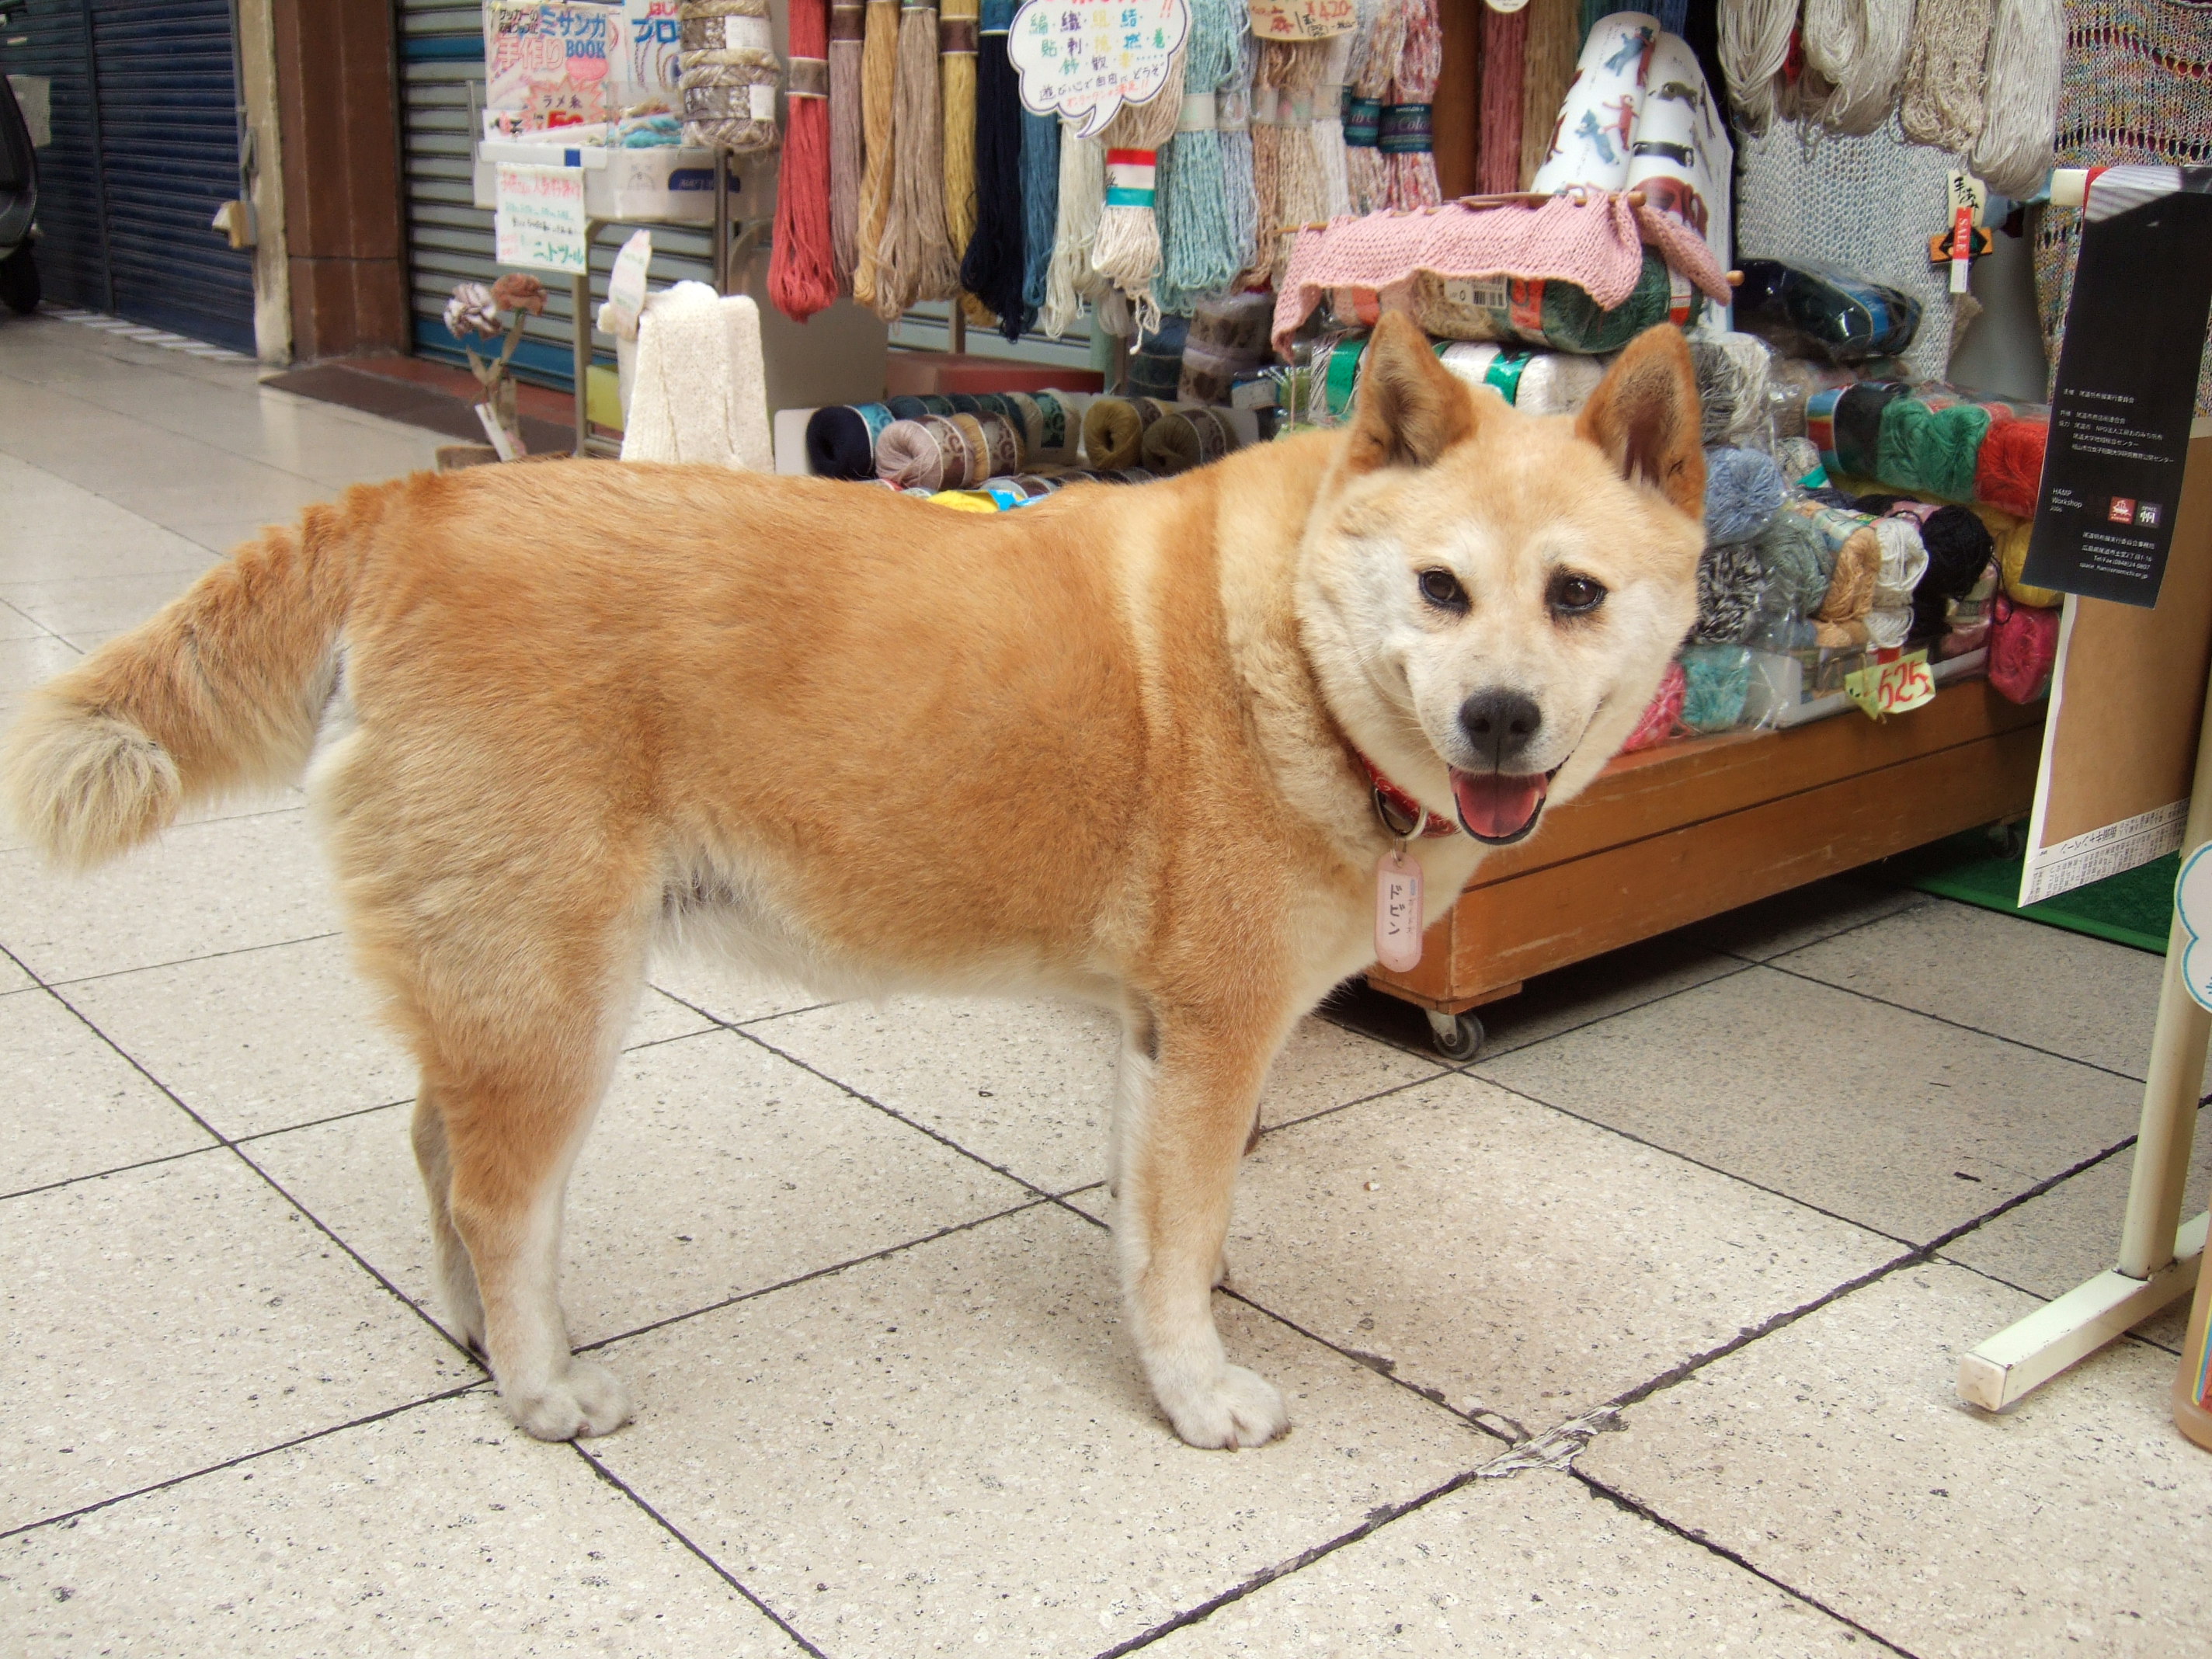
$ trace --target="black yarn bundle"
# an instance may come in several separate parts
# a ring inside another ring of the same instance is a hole
[[[960,285],[996,314],[1000,332],[1012,343],[1035,322],[1036,311],[1024,303],[1026,248],[1021,172],[1023,126],[1018,76],[1009,59],[1007,47],[1010,7],[996,3],[985,8],[983,32],[979,35],[975,112],[976,220],[960,270]]]
[[[1912,639],[1936,641],[1948,631],[1949,602],[1964,599],[1979,580],[1996,551],[1992,537],[1979,518],[1966,507],[1947,506],[1929,515],[1921,526],[1922,539],[1929,556],[1929,567],[1913,592]]]

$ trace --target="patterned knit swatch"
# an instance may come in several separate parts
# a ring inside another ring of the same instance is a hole
[[[2205,0],[2066,0],[2066,32],[2056,160],[2060,166],[2147,165],[2212,166],[2212,5]],[[2049,358],[2055,374],[2079,230],[2078,213],[2043,209],[2036,233],[2036,280]],[[2200,359],[2197,411],[2212,416],[2212,349]]]

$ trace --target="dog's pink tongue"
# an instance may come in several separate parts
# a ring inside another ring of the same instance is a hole
[[[1520,833],[1532,822],[1545,799],[1548,780],[1542,773],[1521,775],[1497,773],[1475,774],[1453,770],[1452,783],[1463,825],[1474,836],[1494,840],[1508,838]]]

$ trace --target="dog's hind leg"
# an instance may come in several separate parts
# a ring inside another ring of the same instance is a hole
[[[483,1309],[473,1266],[451,1214],[452,1163],[439,1091],[426,1080],[417,1097],[411,1127],[412,1144],[428,1198],[435,1270],[443,1304],[454,1323],[455,1332],[470,1352],[489,1365]]]
[[[1275,1042],[1252,1043],[1249,1026],[1218,1028],[1169,1018],[1159,1023],[1157,1059],[1141,1068],[1127,1067],[1116,1117],[1115,1230],[1131,1323],[1156,1397],[1182,1439],[1197,1447],[1231,1448],[1263,1444],[1288,1425],[1279,1392],[1254,1372],[1229,1363],[1212,1317],[1211,1291],[1221,1274],[1234,1183]]]

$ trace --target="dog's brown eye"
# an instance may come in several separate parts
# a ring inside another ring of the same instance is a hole
[[[1593,579],[1570,573],[1559,573],[1553,580],[1548,598],[1551,607],[1556,611],[1568,615],[1583,615],[1593,611],[1607,598],[1607,589]]]
[[[1419,579],[1420,592],[1428,601],[1441,609],[1455,612],[1463,612],[1469,607],[1467,595],[1458,581],[1449,572],[1440,568],[1433,568],[1421,573]]]

